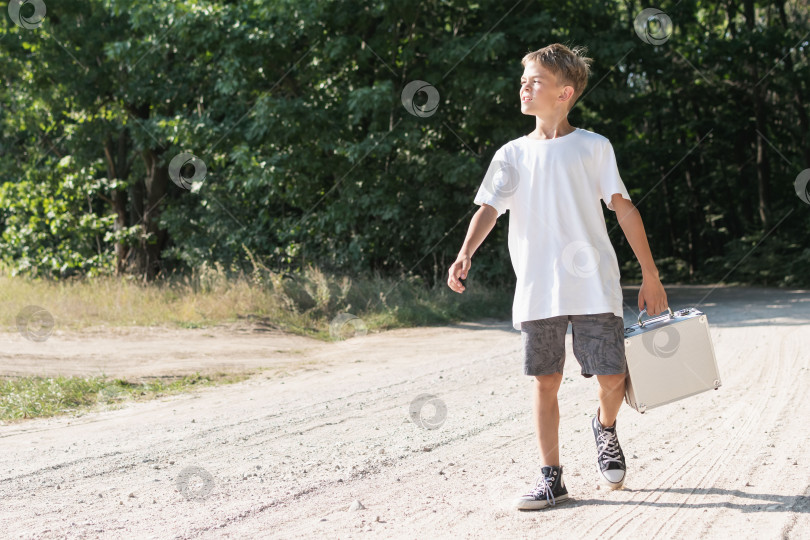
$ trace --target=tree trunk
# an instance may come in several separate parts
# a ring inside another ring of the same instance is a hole
[[[757,189],[759,202],[758,207],[762,229],[766,230],[770,224],[769,191],[769,182],[770,170],[768,156],[765,147],[767,143],[763,139],[766,129],[766,118],[765,103],[763,95],[768,81],[766,76],[760,84],[760,77],[757,64],[758,56],[753,46],[749,44],[749,71],[751,75],[751,80],[754,85],[751,91],[751,97],[754,107],[756,128],[758,131],[756,141],[756,157]],[[744,13],[749,34],[749,40],[753,40],[755,29],[755,8],[753,0],[744,0]]]
[[[131,167],[131,161],[126,160],[130,150],[127,129],[122,129],[119,134],[117,149],[115,149],[113,139],[109,134],[106,138],[104,150],[107,161],[108,179],[126,180],[129,176]],[[129,223],[129,217],[127,211],[127,189],[119,187],[113,191],[111,201],[115,213],[114,232],[118,232],[124,229]],[[126,246],[120,241],[116,241],[114,246],[116,257],[116,275],[122,275],[125,270]]]
[[[700,202],[697,195],[696,190],[692,181],[692,171],[694,167],[694,161],[691,156],[687,156],[683,165],[685,169],[684,176],[688,197],[686,202],[687,212],[687,225],[686,229],[688,244],[688,258],[690,281],[693,277],[698,263],[697,243],[698,232],[696,224],[705,222]],[[679,101],[673,97],[673,112],[676,120],[674,125],[683,126],[684,122],[684,117],[681,111]],[[678,128],[678,141],[682,149],[687,147],[689,143],[688,137],[682,128]]]
[[[133,225],[141,225],[143,232],[143,223],[145,207],[145,193],[144,180],[139,177],[132,185],[130,191],[131,206],[132,212]],[[143,241],[139,239],[139,243],[131,248],[128,252],[126,258],[126,272],[134,274],[139,274],[143,275],[146,264],[145,252],[143,248]],[[141,231],[141,235],[145,234]]]
[[[667,229],[670,243],[669,255],[678,256],[676,241],[674,232],[675,230],[675,224],[670,204],[670,198],[666,178],[664,178],[665,173],[663,166],[659,166],[659,170],[660,174],[663,179],[661,184],[663,195],[663,203],[667,225]],[[663,145],[663,128],[660,115],[656,115],[656,126],[658,135],[659,145]]]
[[[793,96],[796,106],[797,116],[800,128],[799,133],[800,140],[798,146],[802,150],[805,166],[810,168],[810,141],[808,141],[808,133],[810,133],[810,123],[803,98],[802,93],[801,83],[795,72],[794,64],[790,52],[783,58],[788,69],[788,78],[793,89]],[[781,22],[786,35],[789,29],[785,8],[782,2],[777,3]]]
[[[153,149],[144,149],[142,153],[146,174],[143,185],[146,205],[143,211],[141,241],[140,245],[139,270],[145,281],[151,281],[156,277],[160,269],[160,254],[167,239],[167,231],[159,229],[160,205],[167,193],[169,181],[168,168],[167,164],[161,164],[160,156],[161,152]]]

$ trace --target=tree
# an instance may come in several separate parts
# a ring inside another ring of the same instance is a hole
[[[532,130],[534,120],[520,115],[517,97],[522,55],[554,41],[586,45],[595,61],[590,85],[570,116],[572,124],[606,135],[615,147],[623,179],[641,210],[665,280],[718,280],[733,270],[735,279],[766,283],[810,283],[807,267],[810,255],[799,234],[810,226],[809,210],[793,193],[793,178],[810,164],[807,103],[807,7],[783,2],[677,2],[668,13],[675,32],[656,46],[640,40],[632,24],[644,5],[612,1],[519,3],[438,1],[385,5],[369,1],[189,1],[149,4],[127,0],[66,1],[50,5],[40,29],[24,29],[7,18],[0,30],[0,185],[0,256],[19,272],[135,274],[148,280],[211,260],[237,266],[245,260],[245,247],[278,270],[293,270],[311,262],[331,271],[422,275],[430,284],[443,280],[475,208],[471,200],[497,147]],[[493,281],[508,282],[513,276],[506,246],[506,226],[497,226],[477,256],[476,272]],[[605,212],[627,278],[637,275],[632,253],[617,230],[614,215]],[[184,152],[197,158],[172,179],[168,165]],[[415,80],[422,89],[403,104],[403,91]],[[183,189],[182,177],[197,175],[194,190]],[[439,100],[424,113],[426,90]]]

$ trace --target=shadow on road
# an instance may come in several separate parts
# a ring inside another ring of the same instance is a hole
[[[675,493],[695,497],[694,502],[686,502],[630,501],[612,501],[600,499],[579,499],[569,497],[569,501],[563,506],[572,507],[591,505],[612,505],[617,506],[634,505],[664,508],[726,508],[739,510],[743,512],[758,512],[765,511],[810,513],[810,498],[806,495],[788,495],[749,493],[738,490],[734,490],[715,488],[696,488],[642,489],[634,490],[625,488],[621,491],[636,493]],[[699,497],[716,495],[726,500],[707,502],[700,502]],[[734,499],[752,499],[753,503],[733,502]]]

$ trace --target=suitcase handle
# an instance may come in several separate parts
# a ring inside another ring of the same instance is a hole
[[[641,311],[638,316],[638,323],[639,327],[643,327],[645,323],[646,323],[667,317],[670,319],[675,318],[672,311],[668,306],[667,308],[668,314],[663,314],[650,318],[643,322],[642,323],[641,317],[642,319],[642,313],[646,315],[647,311],[646,308]]]

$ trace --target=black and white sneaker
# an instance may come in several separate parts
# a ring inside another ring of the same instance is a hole
[[[597,447],[597,461],[603,484],[613,489],[618,489],[622,487],[625,479],[626,471],[626,462],[616,434],[616,422],[612,427],[604,428],[599,421],[599,410],[596,415],[592,420],[592,427]]]
[[[526,494],[514,500],[514,506],[519,510],[536,510],[545,508],[549,506],[553,506],[568,499],[568,493],[562,477],[562,466],[546,466],[541,468],[541,475],[535,479],[535,486]]]

